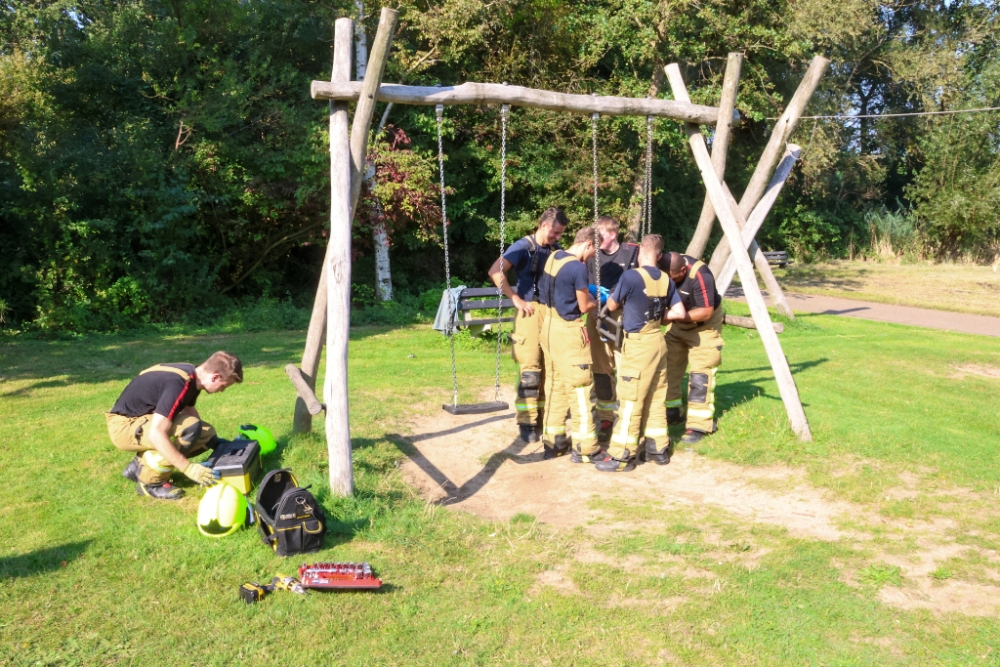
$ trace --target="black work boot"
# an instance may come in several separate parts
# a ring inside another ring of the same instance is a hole
[[[129,463],[121,473],[123,477],[133,482],[138,482],[138,477],[140,466],[140,460],[138,456],[135,456]]]
[[[136,491],[139,496],[147,496],[161,500],[178,500],[184,496],[184,490],[174,486],[167,482],[159,484],[145,484],[141,482],[137,482]]]
[[[519,424],[519,438],[526,443],[530,444],[539,442],[539,434],[534,425],[526,424]]]
[[[684,424],[685,419],[681,408],[677,407],[667,408],[667,421],[668,425]]]
[[[609,443],[612,436],[613,430],[613,421],[601,420],[597,437],[599,443]]]
[[[700,430],[694,429],[688,429],[681,439],[681,443],[690,446],[698,443],[705,437],[706,433]]]
[[[596,464],[597,462],[605,460],[608,456],[606,452],[600,448],[588,454],[584,454],[577,449],[577,447],[573,447],[571,453],[571,462],[576,463],[591,463]]]
[[[571,440],[565,435],[557,435],[553,443],[544,442],[544,450],[543,459],[546,460],[557,458],[569,453],[572,446]]]
[[[603,460],[597,461],[594,465],[595,469],[604,472],[626,472],[634,470],[636,466],[635,458],[629,450],[625,449],[621,458],[616,458],[609,455]]]
[[[658,449],[658,445],[655,439],[651,438],[645,438],[644,452],[646,461],[651,461],[659,465],[665,465],[669,464],[673,452],[672,443],[668,440],[667,444],[662,449]]]

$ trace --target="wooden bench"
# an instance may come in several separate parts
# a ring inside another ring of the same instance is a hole
[[[514,318],[513,312],[508,316],[498,318],[494,316],[489,318],[474,318],[471,311],[497,308],[497,288],[467,288],[460,294],[457,305],[459,320],[456,326],[460,328],[486,325],[491,324],[513,322]],[[512,300],[504,297],[500,302],[501,308],[508,309],[513,308]]]
[[[763,255],[770,265],[776,265],[780,268],[785,268],[787,264],[791,263],[788,257],[788,253],[785,251],[764,251]]]

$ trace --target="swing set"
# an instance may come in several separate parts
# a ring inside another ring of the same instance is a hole
[[[500,105],[502,123],[500,249],[503,254],[506,217],[506,136],[510,107],[519,106],[590,115],[592,123],[594,218],[598,217],[597,122],[601,115],[645,116],[647,120],[646,162],[640,235],[651,232],[652,129],[654,117],[670,118],[683,124],[692,154],[706,188],[706,202],[688,253],[700,256],[717,217],[725,236],[710,260],[722,294],[728,286],[725,275],[739,274],[755,326],[767,353],[792,429],[802,441],[812,440],[810,430],[789,365],[783,353],[754,272],[754,261],[765,282],[773,302],[782,298],[766,260],[753,239],[798,158],[799,148],[787,142],[830,60],[815,56],[796,92],[775,127],[741,200],[737,202],[724,182],[725,156],[743,55],[730,53],[719,108],[691,103],[679,68],[675,63],[664,68],[674,100],[566,94],[503,84],[467,83],[451,87],[425,87],[381,83],[398,17],[396,10],[383,8],[363,81],[350,81],[353,20],[346,18],[336,20],[332,80],[311,82],[311,96],[330,102],[331,232],[300,368],[287,369],[297,389],[294,430],[301,433],[312,429],[312,417],[324,407],[331,492],[344,496],[354,493],[348,405],[347,364],[350,304],[352,219],[359,197],[372,118],[376,102],[436,107],[446,281],[450,289],[450,263],[441,125],[445,106],[459,104]],[[494,402],[459,405],[454,337],[450,335],[453,385],[452,402],[442,407],[452,414],[476,414],[508,409],[499,394],[500,346],[498,337]],[[464,292],[452,309],[478,298],[483,308],[497,308],[497,319],[464,322],[503,325],[503,309],[512,307],[499,290],[487,287],[483,293]],[[323,404],[315,397],[315,383],[325,332],[327,355]],[[716,127],[711,154],[700,129],[701,125]],[[348,128],[348,102],[356,101],[352,124]]]
[[[446,284],[450,315],[446,332],[450,345],[453,394],[451,403],[441,407],[452,415],[481,414],[509,410],[509,404],[500,399],[501,341],[500,333],[503,323],[513,322],[514,316],[503,317],[503,308],[513,308],[513,301],[503,296],[502,288],[466,288],[455,299],[451,285],[449,241],[442,132],[444,104],[437,104],[435,108],[437,125],[437,138],[441,199],[442,227]],[[456,363],[454,334],[456,329],[496,324],[497,338],[494,400],[488,402],[469,404],[458,404],[458,376]],[[510,105],[500,105],[501,132],[500,169],[500,228],[499,257],[504,255],[506,235],[506,193],[507,139]],[[645,166],[640,231],[640,237],[651,232],[651,195],[653,116],[647,116]],[[592,113],[591,119],[594,219],[595,225],[599,216],[597,142],[599,113]],[[621,342],[620,322],[608,315],[606,310],[599,315],[598,333],[620,348]],[[495,319],[471,319],[470,311],[496,307],[497,315]],[[600,292],[600,253],[595,254],[596,270],[596,286]],[[595,226],[595,247],[599,247],[601,240]],[[461,311],[465,316],[463,320],[455,321]]]

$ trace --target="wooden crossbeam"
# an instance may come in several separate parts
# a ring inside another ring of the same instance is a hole
[[[501,104],[583,114],[597,113],[607,116],[619,116],[623,115],[664,117],[680,121],[715,126],[719,112],[718,108],[671,100],[571,94],[510,85],[468,82],[460,85],[436,87],[382,84],[375,97],[376,101],[422,106],[472,104]],[[362,94],[360,82],[312,81],[311,94],[314,99],[341,101],[357,101]],[[734,121],[739,119],[738,112],[733,112]]]

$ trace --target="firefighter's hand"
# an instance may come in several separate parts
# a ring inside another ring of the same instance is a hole
[[[520,314],[524,317],[528,317],[534,314],[534,309],[533,304],[524,300],[515,294],[512,298],[512,302]]]
[[[199,463],[189,462],[182,472],[186,476],[194,482],[202,486],[210,486],[214,485],[220,476],[219,472]]]

